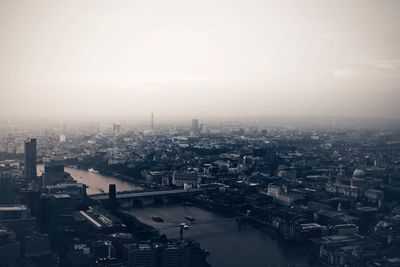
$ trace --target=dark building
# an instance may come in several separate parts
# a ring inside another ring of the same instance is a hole
[[[206,262],[206,253],[197,242],[191,241],[184,242],[172,241],[166,244],[145,243],[141,244],[123,244],[123,250],[124,260],[128,267],[132,266],[133,267],[139,266],[146,267],[199,267],[208,266]]]
[[[0,225],[0,266],[19,266],[18,263],[20,259],[20,244],[17,240],[16,242],[15,234],[14,232],[8,229],[2,225]]]
[[[37,161],[37,154],[36,139],[32,138],[25,141],[24,147],[25,155],[25,175],[28,180],[32,180],[36,179],[37,175],[36,169]]]
[[[24,253],[26,257],[41,257],[42,255],[49,254],[51,253],[50,244],[50,240],[49,235],[45,234],[42,234],[38,232],[33,232],[28,235],[24,237],[23,246],[24,244]]]
[[[40,198],[41,192],[37,190],[27,189],[25,189],[20,191],[21,201],[22,204],[24,204],[29,207],[33,216],[38,217],[40,208],[41,208],[41,203]]]
[[[124,252],[124,258],[126,263],[128,267],[134,266],[145,267],[157,267],[156,262],[157,250],[154,249],[151,245],[152,244],[127,244],[123,246]]]
[[[115,201],[116,199],[116,185],[114,184],[109,184],[109,200],[111,201]]]
[[[117,206],[118,204],[116,196],[116,185],[114,184],[109,184],[109,204],[111,209],[114,210]]]
[[[13,184],[13,180],[11,176],[8,173],[0,172],[0,204],[9,204],[13,203],[14,195],[13,188],[14,190]]]
[[[272,177],[275,173],[277,169],[277,161],[276,150],[272,147],[268,147],[266,151],[267,162],[268,161],[270,165],[270,174]]]
[[[101,234],[108,234],[125,231],[125,226],[120,219],[111,214],[110,212],[104,209],[99,206],[91,206],[86,210],[82,210],[78,212],[74,212],[74,217],[73,215],[74,222],[74,226],[78,233],[83,237],[87,238],[94,237]]]
[[[51,201],[53,209],[52,211],[51,224],[52,226],[56,226],[59,229],[67,229],[71,227],[72,227],[72,218],[74,203],[70,195],[66,194],[53,194],[55,195],[51,195]]]
[[[48,185],[54,185],[65,182],[64,165],[64,160],[62,156],[53,156],[52,158],[44,159],[44,171],[45,169],[42,179],[43,177],[43,184],[47,186]]]
[[[39,204],[38,217],[39,223],[43,226],[49,226],[54,229],[60,230],[61,231],[72,228],[73,224],[73,211],[76,204],[73,198],[68,194],[63,194],[42,194],[40,198]]]

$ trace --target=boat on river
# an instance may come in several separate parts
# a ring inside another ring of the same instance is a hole
[[[165,222],[164,221],[164,219],[160,217],[154,216],[152,217],[153,221],[161,223]]]
[[[90,168],[89,167],[88,172],[94,173],[98,173],[100,172],[92,168]]]
[[[192,222],[196,219],[194,217],[186,215],[185,218],[190,221]]]

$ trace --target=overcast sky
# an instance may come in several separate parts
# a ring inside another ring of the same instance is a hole
[[[290,115],[320,115],[400,118],[400,1],[299,0],[287,1],[181,0],[144,1],[132,0],[25,0],[0,0],[0,117],[113,116],[126,115],[147,116],[152,111],[159,117],[184,116],[202,117]]]

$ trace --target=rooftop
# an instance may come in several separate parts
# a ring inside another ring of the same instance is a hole
[[[54,194],[53,196],[55,197],[53,198],[62,199],[70,198],[70,195],[66,194]]]
[[[29,209],[24,205],[12,205],[14,206],[9,205],[5,206],[4,205],[0,206],[0,212],[3,211],[25,211]]]

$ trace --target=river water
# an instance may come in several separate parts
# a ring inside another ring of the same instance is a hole
[[[256,267],[279,266],[307,266],[307,252],[305,248],[301,246],[287,242],[279,237],[273,238],[253,227],[249,225],[242,226],[239,230],[238,225],[234,219],[197,207],[184,207],[181,205],[168,203],[160,205],[146,203],[140,208],[133,208],[129,212],[135,216],[141,221],[158,229],[170,238],[179,238],[179,223],[187,223],[190,229],[184,232],[184,237],[189,237],[199,242],[210,254],[208,261],[213,267],[222,267],[226,266],[233,267],[253,266]],[[164,223],[158,223],[152,220],[152,216],[157,216],[164,219]],[[185,218],[186,214],[195,218],[194,223],[192,223]]]
[[[109,184],[115,184],[118,192],[127,191],[137,190],[142,188],[131,183],[123,181],[113,177],[100,174],[101,173],[93,173],[86,170],[77,169],[75,168],[65,167],[65,171],[69,173],[73,178],[75,180],[80,183],[86,184],[88,186],[87,190],[87,194],[90,195],[101,193],[107,193],[108,191]],[[37,170],[38,174],[42,173],[44,170],[44,166],[41,164],[37,166]]]
[[[236,267],[301,266],[307,266],[307,252],[305,248],[300,246],[289,243],[278,237],[273,238],[253,227],[249,225],[242,226],[240,229],[234,219],[197,207],[184,207],[181,205],[167,202],[160,205],[154,205],[153,202],[145,202],[141,208],[133,208],[128,211],[141,221],[158,229],[170,238],[179,238],[179,230],[178,225],[183,222],[189,224],[189,230],[184,231],[184,237],[189,237],[199,242],[206,249],[211,253],[208,260],[213,267]],[[108,192],[108,185],[112,183],[117,185],[117,191],[136,190],[141,188],[130,183],[119,180],[113,177],[107,176],[97,173],[93,173],[83,170],[66,167],[65,171],[69,173],[78,182],[88,185],[87,192],[89,195],[103,192]],[[164,223],[158,223],[152,220],[153,215],[164,219]],[[195,218],[193,223],[184,218],[187,215]],[[38,175],[43,171],[43,165],[38,165]]]

